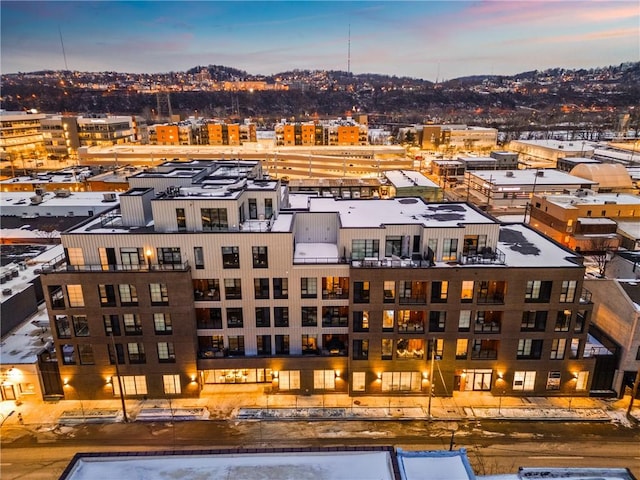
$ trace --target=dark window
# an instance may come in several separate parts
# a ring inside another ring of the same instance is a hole
[[[104,307],[109,306],[116,306],[116,298],[114,285],[108,285],[100,284],[98,286],[100,301],[100,305]]]
[[[162,265],[180,265],[182,262],[180,248],[176,247],[158,247],[157,249],[158,263]]]
[[[64,294],[61,286],[57,285],[53,286],[48,286],[48,290],[52,309],[64,309],[65,307]]]
[[[446,303],[448,296],[448,281],[432,281],[431,296],[431,303]]]
[[[116,336],[120,336],[121,334],[119,319],[118,315],[113,314],[109,315],[103,315],[103,320],[105,332],[105,335],[109,336],[113,335]]]
[[[274,327],[289,327],[289,311],[288,307],[274,307]]]
[[[55,315],[55,323],[57,335],[58,338],[71,338],[71,328],[70,324],[69,317],[65,315]]]
[[[275,335],[275,351],[276,355],[289,355],[289,335]]]
[[[205,268],[204,257],[203,247],[194,247],[194,257],[196,269],[203,269]]]
[[[178,232],[182,232],[186,231],[186,221],[185,212],[184,208],[176,208],[176,214],[177,228]]]
[[[554,329],[555,332],[568,332],[570,324],[572,314],[571,310],[564,310],[558,312]]]
[[[256,307],[255,310],[256,323],[256,327],[270,327],[270,307]]]
[[[370,283],[367,281],[363,282],[354,282],[354,303],[369,303],[370,299]]]
[[[244,336],[229,336],[228,339],[229,344],[228,353],[230,355],[241,356],[245,356]]]
[[[255,299],[269,299],[269,278],[254,278],[254,289]]]
[[[301,298],[317,298],[317,279],[313,277],[306,277],[301,279]]]
[[[365,258],[379,258],[379,240],[371,239],[357,239],[352,241],[352,250],[351,254],[353,260],[361,260]]]
[[[402,236],[387,236],[385,242],[385,257],[390,257],[395,256],[400,257],[402,253]]]
[[[274,299],[288,299],[288,278],[273,278],[273,291]]]
[[[266,246],[260,246],[256,247],[252,247],[253,265],[254,268],[268,268],[268,251]]]
[[[228,230],[227,212],[226,208],[203,208],[201,211],[202,231],[224,231]]]
[[[75,346],[72,344],[62,344],[61,348],[62,352],[62,356],[63,364],[68,365],[76,364],[76,359]]]
[[[429,314],[429,332],[441,332],[445,331],[446,321],[446,311],[431,311]]]
[[[473,340],[473,345],[471,358],[474,360],[479,359],[496,359],[499,345],[499,341],[497,340],[475,339],[477,340]]]
[[[547,311],[524,311],[523,313],[521,325],[521,331],[544,331],[546,328],[547,315]]]
[[[238,299],[242,299],[241,284],[241,279],[224,279],[225,293],[225,299],[229,300]]]
[[[227,328],[243,328],[243,313],[242,308],[227,308]]]
[[[85,337],[90,335],[89,328],[88,319],[87,321],[87,316],[83,315],[73,315],[72,318],[75,336],[81,337]]]
[[[249,214],[249,218],[254,220],[258,219],[257,206],[257,200],[254,198],[250,198],[249,200],[248,198]]]
[[[239,259],[239,247],[222,247],[222,252],[223,268],[228,269],[236,269],[240,268]]]
[[[270,335],[258,335],[256,339],[257,341],[257,355],[271,355],[271,339]]]
[[[119,344],[115,344],[115,349],[117,356],[117,364],[125,364],[125,358],[124,349],[123,345],[118,343]],[[112,345],[108,344],[107,346],[110,360],[110,364],[114,365],[116,361],[113,350]]]
[[[265,208],[265,217],[266,219],[270,219],[272,217],[273,213],[273,202],[271,198],[265,198],[264,202]]]
[[[79,360],[81,365],[95,365],[93,350],[93,346],[90,344],[79,344],[78,347],[78,354]]]
[[[301,308],[301,316],[302,326],[313,326],[313,327],[317,326],[317,306],[306,306]]]
[[[427,282],[417,281],[400,281],[399,294],[399,302],[402,304],[426,304],[426,296]]]
[[[193,279],[194,299],[197,301],[220,301],[220,284],[218,279]]]
[[[196,320],[198,329],[223,329],[222,320],[222,312],[220,308],[196,308]]]
[[[322,309],[322,327],[344,327],[348,326],[348,306],[335,306],[331,307],[323,306]]]
[[[525,302],[533,302],[548,303],[550,299],[550,295],[552,286],[552,282],[550,281],[529,280],[526,285],[525,294]]]
[[[353,360],[368,360],[369,340],[365,339],[357,339],[353,341]]]
[[[354,332],[369,332],[369,311],[353,311],[353,328]]]
[[[543,342],[543,340],[539,339],[519,339],[518,344],[517,355],[517,359],[540,359],[541,357]]]

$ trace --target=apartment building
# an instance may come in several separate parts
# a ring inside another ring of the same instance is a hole
[[[37,113],[0,111],[0,159],[4,160],[11,161],[12,168],[25,168],[25,160],[38,158],[45,152],[41,127],[41,122],[47,115]]]
[[[583,285],[581,257],[522,224],[504,225],[466,203],[426,203],[421,198],[367,199],[307,198],[303,205],[279,181],[263,179],[259,161],[204,161],[167,162],[155,170],[130,177],[131,189],[120,196],[120,206],[61,234],[67,266],[44,268],[42,278],[53,330],[61,377],[82,398],[109,398],[121,392],[134,397],[198,396],[202,389],[229,383],[262,383],[269,391],[301,394],[343,392],[355,395],[451,394],[456,390],[531,395],[587,395],[595,360],[583,357],[592,306]]]
[[[425,125],[418,130],[419,138],[419,143],[423,149],[439,151],[489,151],[495,148],[497,144],[497,129],[492,128],[469,126],[462,124],[452,124],[448,125]]]
[[[367,125],[358,123],[350,118],[319,122],[305,122],[291,123],[283,121],[275,125],[276,145],[281,146],[316,146],[320,145],[337,146],[363,146],[368,145],[368,129]]]

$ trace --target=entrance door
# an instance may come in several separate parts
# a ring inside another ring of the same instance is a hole
[[[490,391],[491,389],[492,370],[488,369],[477,369],[475,370],[467,370],[466,375],[464,386],[464,391]]]

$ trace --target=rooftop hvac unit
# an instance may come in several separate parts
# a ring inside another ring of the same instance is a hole
[[[40,195],[35,195],[30,198],[30,200],[32,205],[37,205],[43,202],[43,197]]]
[[[512,171],[506,171],[506,176],[509,177],[514,177],[514,172]]]
[[[57,197],[61,197],[66,198],[64,197],[69,197],[71,194],[70,190],[66,189],[57,189],[59,190],[55,190],[55,196]]]
[[[36,187],[34,191],[35,195],[43,196],[45,191],[44,190],[43,188],[39,187],[37,189]]]
[[[536,176],[541,177],[545,176],[544,175],[544,171],[543,170],[539,170],[536,172]]]
[[[116,201],[116,194],[114,193],[104,193],[103,196],[103,202],[112,202]]]

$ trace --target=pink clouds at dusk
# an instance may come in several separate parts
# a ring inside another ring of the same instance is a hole
[[[333,2],[312,1],[286,2],[213,1],[39,2],[2,0],[1,5],[1,68],[3,73],[64,68],[59,31],[63,36],[69,69],[86,71],[159,72],[186,70],[196,65],[223,64],[257,74],[270,74],[292,69],[347,70],[348,55],[353,73],[368,72],[425,78],[431,80],[478,74],[513,74],[530,70],[556,67],[587,68],[640,60],[640,3],[635,0],[589,1],[453,1],[389,2],[385,1]]]

